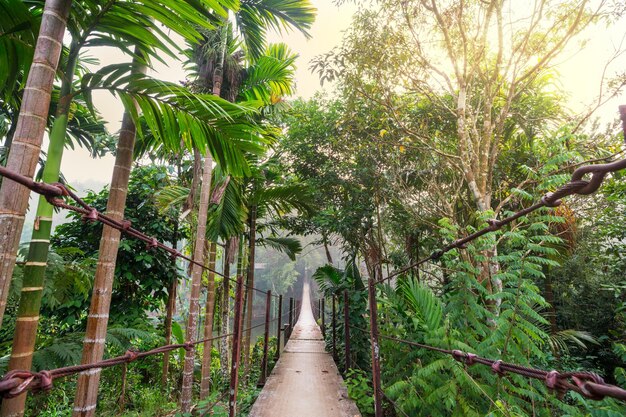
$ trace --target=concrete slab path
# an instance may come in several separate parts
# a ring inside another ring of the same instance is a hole
[[[330,354],[326,353],[324,343],[319,326],[315,322],[311,308],[309,284],[305,282],[303,290],[302,303],[299,319],[294,328],[291,338],[285,347],[280,358],[250,412],[249,417],[362,417],[353,401],[348,398],[345,384]]]

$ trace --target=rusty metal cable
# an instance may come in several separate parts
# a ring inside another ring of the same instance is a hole
[[[124,355],[88,364],[82,364],[47,370],[36,372],[25,370],[15,370],[7,372],[0,380],[0,397],[5,398],[13,398],[27,391],[32,391],[36,392],[45,391],[49,391],[53,386],[53,380],[69,376],[89,370],[107,368],[132,362],[136,360],[182,348],[186,350],[191,350],[197,345],[209,341],[221,339],[232,336],[234,332],[222,335],[196,341],[179,344],[171,344],[162,346],[146,351],[140,351],[129,349]],[[265,322],[259,324],[242,330],[243,333],[265,325]],[[270,321],[271,323],[281,319],[290,313],[288,312],[279,317],[277,317]]]
[[[26,187],[37,194],[43,195],[50,204],[56,207],[72,211],[81,214],[83,219],[87,221],[96,221],[118,230],[127,235],[146,243],[146,249],[154,249],[158,248],[167,252],[174,258],[181,258],[208,271],[236,283],[236,278],[226,277],[221,273],[185,255],[176,249],[166,245],[155,238],[144,233],[133,227],[130,221],[126,220],[118,221],[100,212],[93,207],[89,205],[77,195],[68,187],[63,184],[59,183],[50,184],[41,182],[37,182],[27,177],[0,166],[0,176],[7,178],[20,184]],[[262,290],[244,283],[244,287],[262,294],[266,295],[267,291]],[[78,206],[68,204],[62,199],[69,198],[75,202]]]
[[[433,346],[391,336],[380,334],[380,338],[411,346],[452,356],[455,360],[469,366],[477,364],[488,366],[499,376],[504,376],[509,373],[543,381],[549,389],[562,393],[569,391],[574,391],[591,400],[601,400],[608,396],[626,402],[626,390],[617,386],[605,383],[602,377],[594,373],[581,371],[561,372],[554,370],[548,371],[493,359],[484,358],[475,354],[457,350],[444,349]],[[368,330],[355,326],[349,326],[367,334]]]

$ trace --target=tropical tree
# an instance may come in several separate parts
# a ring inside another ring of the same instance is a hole
[[[173,30],[192,41],[198,38],[198,32],[186,22],[193,20],[198,25],[210,26],[209,20],[213,14],[204,5],[193,2],[184,2],[172,4],[138,4],[134,2],[119,2],[111,1],[104,5],[97,2],[85,4],[70,15],[69,31],[72,37],[63,74],[55,120],[50,136],[50,146],[48,150],[48,160],[44,169],[43,179],[47,182],[57,182],[72,99],[81,94],[90,95],[84,88],[78,93],[72,91],[74,86],[73,77],[76,72],[79,54],[83,47],[94,45],[114,45],[127,52],[129,43],[145,47],[145,55],[134,54],[136,62],[145,64],[148,56],[159,57],[158,51],[175,55],[170,49],[175,46],[167,37],[154,35],[153,33],[162,34],[156,22],[167,24]],[[25,288],[37,288],[44,275],[51,225],[52,206],[42,197],[39,202],[38,217],[44,224],[35,230],[29,260],[30,266],[25,278],[34,285]],[[19,332],[15,339],[16,357],[24,358],[10,365],[11,369],[28,367],[33,338],[28,336],[32,340],[24,339],[31,331],[36,331],[36,324],[28,331]],[[37,300],[41,295],[41,291],[33,291],[24,296],[24,304],[34,307],[29,317],[37,317]],[[4,408],[14,402],[23,404],[23,397],[5,402]],[[164,8],[170,9],[171,15],[166,17],[161,13]],[[225,13],[221,5],[218,5],[218,12]],[[127,124],[133,119],[129,112],[127,119]],[[123,126],[123,133],[129,126]],[[132,159],[132,145],[129,150]],[[118,150],[118,158],[122,152]]]
[[[307,36],[307,30],[314,21],[314,10],[307,0],[293,1],[289,0],[253,1],[244,0],[240,4],[240,8],[235,15],[235,20],[239,34],[245,47],[245,54],[252,63],[266,47],[265,37],[268,29],[282,30],[292,27],[299,30]],[[210,76],[210,91],[218,97],[222,95],[222,88],[224,80],[224,70],[229,44],[228,40],[236,37],[232,32],[232,28],[227,19],[223,17],[223,23],[218,36],[210,35],[206,38],[213,40],[200,47],[201,53],[195,56],[200,59],[199,66],[204,67],[205,83]],[[182,390],[181,403],[189,405],[192,391],[191,380],[184,381]],[[233,77],[229,81],[234,81],[229,87],[233,96],[238,89],[236,83],[237,79]],[[185,373],[192,373],[193,363],[185,361]],[[202,373],[202,380],[208,380],[208,366],[204,365]],[[196,327],[187,327],[188,334],[194,334]],[[205,350],[205,355],[211,355],[210,342]],[[205,383],[202,393],[208,394],[208,387]],[[202,190],[201,194],[209,195],[209,190]],[[207,307],[214,306],[214,302],[207,302]],[[210,364],[210,359],[206,358],[203,363]],[[214,282],[209,282],[209,287],[213,287]],[[205,164],[205,169],[212,168]],[[192,324],[191,316],[188,324]],[[199,236],[195,239],[205,239]],[[209,187],[208,181],[204,186]],[[212,312],[207,316],[212,317]]]
[[[440,187],[445,195],[455,194],[455,189],[468,193],[474,210],[478,212],[493,211],[492,216],[497,216],[503,208],[500,204],[496,165],[501,161],[502,153],[515,138],[534,136],[538,130],[524,129],[528,123],[545,129],[561,119],[563,109],[550,99],[541,104],[548,95],[545,80],[549,78],[551,66],[568,46],[607,11],[605,2],[574,1],[558,2],[542,0],[527,8],[520,8],[513,2],[439,2],[432,0],[418,0],[406,2],[390,1],[385,3],[382,14],[372,10],[358,13],[351,35],[339,49],[318,59],[315,66],[325,78],[339,78],[345,81],[344,86],[366,99],[381,103],[385,113],[402,132],[402,146],[418,146],[430,153],[440,166],[458,173],[450,187]],[[494,294],[500,291],[502,283],[493,279],[498,269],[495,246],[479,266],[483,280]],[[418,118],[429,114],[444,120],[443,128],[432,129],[431,119]],[[397,100],[398,90],[411,96],[409,100]],[[529,118],[530,111],[543,109]],[[369,59],[353,59],[365,56]]]
[[[17,121],[12,145],[13,151],[7,160],[6,168],[32,178],[35,171],[44,134],[55,74],[62,48],[63,37],[72,0],[50,0],[46,2],[42,16],[41,27],[37,40],[33,56],[33,64],[24,87],[25,93],[21,101],[20,114]],[[0,324],[3,318],[18,245],[30,192],[26,188],[11,181],[3,181],[0,187],[0,232],[3,237],[0,242]]]

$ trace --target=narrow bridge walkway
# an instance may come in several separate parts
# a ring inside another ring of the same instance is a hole
[[[324,343],[319,326],[315,322],[311,309],[309,283],[304,283],[301,312],[291,337],[260,395],[251,410],[249,417],[362,417],[356,406],[348,397],[344,382],[330,354],[325,352]]]

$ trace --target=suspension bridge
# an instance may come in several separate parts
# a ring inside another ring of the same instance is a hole
[[[194,351],[196,345],[221,338],[232,338],[232,357],[229,387],[221,395],[215,405],[228,397],[229,417],[237,416],[237,395],[242,375],[241,358],[241,341],[243,333],[263,325],[264,331],[260,385],[265,386],[249,414],[254,417],[306,417],[310,416],[349,417],[361,416],[355,404],[348,398],[344,382],[330,354],[326,352],[321,330],[315,321],[311,305],[309,284],[305,282],[299,311],[291,298],[287,312],[282,313],[283,297],[250,286],[246,289],[266,295],[264,323],[247,329],[243,328],[244,283],[242,274],[235,279],[215,271],[133,227],[129,222],[116,220],[90,206],[64,185],[42,183],[0,166],[0,175],[7,181],[13,181],[44,197],[54,206],[82,214],[86,221],[100,222],[128,236],[146,242],[146,250],[163,250],[171,254],[173,259],[182,258],[188,261],[236,283],[233,329],[232,333],[201,340],[189,339],[180,344],[170,344],[142,352],[131,350],[120,356],[100,361],[36,372],[26,369],[12,370],[0,378],[0,397],[13,398],[31,392],[53,390],[54,380],[83,373],[98,372],[102,369],[125,364],[147,357],[179,349]],[[381,363],[379,340],[384,339],[413,348],[434,351],[447,356],[466,368],[475,365],[487,366],[501,378],[513,374],[541,381],[551,390],[561,395],[571,390],[591,400],[600,400],[606,397],[626,401],[626,389],[606,383],[598,374],[583,371],[567,372],[540,369],[504,361],[497,358],[484,358],[473,353],[446,349],[409,340],[404,340],[379,333],[376,287],[425,262],[437,260],[445,253],[455,249],[462,249],[470,242],[482,236],[495,231],[536,210],[558,206],[563,198],[574,195],[588,195],[596,192],[608,174],[626,169],[626,159],[620,159],[613,162],[580,166],[573,173],[570,181],[554,191],[545,195],[536,203],[504,218],[489,221],[487,227],[460,238],[412,264],[384,276],[378,262],[374,274],[368,278],[369,312],[369,328],[351,326],[348,314],[349,293],[332,294],[331,338],[333,355],[339,347],[336,338],[337,323],[336,298],[343,294],[344,314],[343,327],[346,371],[351,368],[350,332],[361,332],[369,336],[371,351],[371,377],[376,417],[383,417],[383,400],[396,409],[399,414],[406,415],[386,393],[381,385]],[[278,321],[277,332],[279,361],[268,376],[270,325]],[[323,324],[328,312],[320,299],[319,318]],[[620,108],[626,137],[626,105]],[[82,415],[94,415],[95,406],[87,410],[79,410]],[[288,340],[281,352],[281,335]],[[272,307],[276,303],[278,313],[272,318]],[[286,326],[281,326],[286,316],[290,319]],[[211,412],[211,405],[205,413]]]

